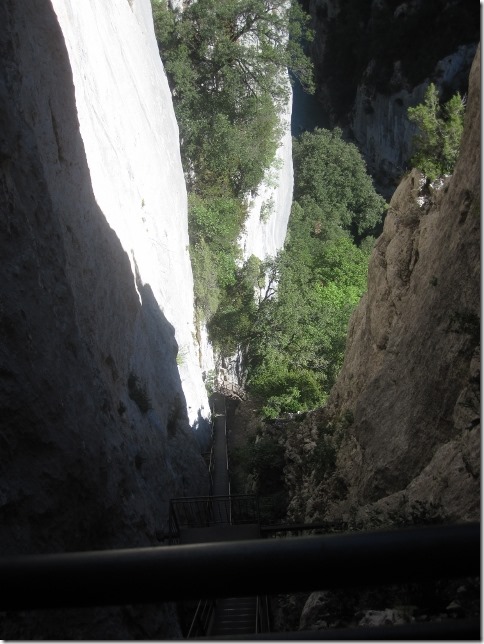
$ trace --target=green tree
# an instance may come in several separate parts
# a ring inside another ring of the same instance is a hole
[[[209,322],[208,327],[213,344],[222,355],[231,356],[244,349],[247,345],[252,334],[257,306],[255,298],[255,291],[264,274],[264,265],[258,258],[252,256],[236,270],[234,282],[227,286],[224,297],[217,310],[212,316]]]
[[[413,144],[415,150],[411,163],[428,177],[432,181],[443,175],[452,173],[458,156],[463,130],[463,122],[465,107],[464,102],[458,92],[445,104],[441,105],[437,88],[434,84],[430,83],[426,90],[423,103],[416,106],[408,108],[408,119],[417,125],[418,131],[414,138]]]
[[[176,111],[180,127],[185,168],[197,190],[215,189],[226,191],[230,188],[235,195],[242,195],[256,188],[273,159],[279,138],[278,113],[289,96],[285,73],[287,67],[309,88],[313,87],[311,66],[300,45],[302,39],[312,37],[308,27],[309,18],[294,0],[288,10],[286,0],[200,0],[189,2],[183,11],[171,11],[164,3],[152,1],[155,27],[161,54],[172,86]]]
[[[237,243],[245,219],[247,195],[254,192],[273,166],[281,134],[279,113],[288,98],[287,67],[309,89],[313,88],[312,67],[301,46],[304,41],[312,38],[308,18],[296,0],[192,0],[185,2],[184,11],[170,10],[165,0],[152,0],[156,36],[172,92],[180,131],[182,158],[189,190],[189,220],[190,250],[194,276],[197,307],[200,317],[210,320],[221,306],[220,313],[211,325],[218,341],[225,332],[228,341],[225,348],[236,345],[233,329],[247,329],[250,306],[245,313],[238,311],[249,291],[253,295],[254,285],[248,288],[244,268],[240,271]]]
[[[375,192],[361,156],[353,145],[343,142],[340,131],[316,130],[313,134],[305,133],[295,143],[295,200],[292,208],[284,251],[268,266],[269,282],[254,312],[252,325],[245,339],[249,388],[266,401],[263,410],[265,416],[272,417],[288,412],[303,411],[323,404],[337,376],[343,360],[349,317],[366,289],[368,260],[374,238],[362,236],[380,221],[385,207],[385,201]],[[353,240],[356,235],[359,245]]]
[[[329,236],[331,232],[340,227],[350,231],[355,236],[364,234],[379,222],[385,209],[385,201],[375,192],[371,177],[368,175],[365,164],[356,146],[343,140],[341,131],[337,129],[332,131],[317,128],[312,132],[306,132],[294,141],[293,150],[295,181],[294,198],[304,210],[306,218],[310,217],[315,235]]]
[[[340,231],[339,236],[323,242],[307,235],[308,246],[304,249],[304,234],[297,238],[298,242],[283,252],[274,260],[270,274],[277,286],[271,290],[268,298],[262,297],[253,313],[252,324],[246,337],[248,374],[248,383],[251,391],[265,400],[263,412],[266,417],[274,417],[286,412],[303,411],[324,403],[327,395],[336,378],[343,360],[349,316],[366,289],[367,268],[370,249],[357,247],[346,233]]]

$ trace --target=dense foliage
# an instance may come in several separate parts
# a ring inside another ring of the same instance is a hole
[[[463,131],[463,125],[465,105],[461,97],[458,93],[443,105],[441,105],[437,88],[434,84],[430,83],[426,91],[423,103],[408,109],[408,118],[417,125],[418,132],[414,139],[415,154],[411,160],[412,164],[426,175],[431,181],[446,174],[451,174],[456,163]]]
[[[295,0],[290,6],[283,0],[202,0],[188,3],[183,12],[174,11],[153,0],[157,38],[170,82],[181,135],[182,156],[189,187],[189,233],[198,313],[207,321],[211,339],[219,354],[232,357],[237,351],[243,355],[250,390],[265,401],[264,413],[267,418],[315,407],[323,402],[341,365],[349,316],[365,289],[370,241],[365,242],[375,225],[379,223],[385,206],[383,199],[377,195],[356,147],[343,141],[340,131],[316,130],[294,141],[295,193],[286,246],[277,258],[264,263],[253,257],[242,266],[236,244],[246,216],[245,197],[256,188],[272,165],[279,138],[278,113],[287,97],[286,67],[307,86],[311,87],[311,70],[300,44],[309,37],[308,20]]]
[[[245,197],[255,191],[271,167],[280,138],[279,113],[288,96],[287,68],[308,88],[312,88],[312,67],[302,48],[301,42],[312,37],[307,25],[309,18],[301,9],[297,1],[275,0],[201,0],[186,2],[183,11],[171,10],[164,0],[152,0],[156,35],[173,94],[175,109],[180,130],[182,158],[190,194],[189,204],[191,255],[194,270],[196,302],[201,316],[209,320],[221,303],[228,298],[227,290],[237,279],[237,239],[243,226],[246,214]]]
[[[295,175],[294,198],[306,213],[306,220],[314,226],[313,234],[317,237],[327,238],[338,229],[342,228],[351,232],[354,237],[367,234],[380,220],[382,209],[382,199],[377,195],[360,154],[355,145],[345,142],[339,129],[332,131],[316,128],[314,132],[303,133],[300,138],[294,141],[293,152]]]
[[[161,53],[173,89],[175,108],[180,128],[184,163],[192,188],[201,193],[244,195],[256,188],[273,160],[279,137],[278,114],[288,95],[288,88],[284,73],[287,67],[304,80],[311,84],[311,68],[295,38],[304,35],[306,18],[296,1],[288,12],[282,0],[198,0],[189,3],[183,11],[172,11],[162,3],[154,3],[155,26]]]
[[[302,411],[322,404],[339,371],[343,357],[349,316],[366,289],[367,267],[372,238],[364,235],[381,219],[385,206],[384,200],[375,193],[361,157],[354,146],[343,141],[340,132],[315,129],[314,133],[304,133],[294,145],[295,187],[293,205],[285,248],[276,259],[265,264],[258,263],[254,257],[240,272],[240,278],[232,290],[229,302],[219,308],[210,325],[212,337],[220,339],[219,350],[243,351],[248,371],[248,385],[253,394],[265,401],[264,411],[265,417],[275,417],[287,412]],[[254,301],[254,289],[260,294]],[[358,246],[352,231],[358,236]]]

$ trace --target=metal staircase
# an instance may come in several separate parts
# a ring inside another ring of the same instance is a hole
[[[214,614],[213,624],[208,634],[215,636],[228,636],[250,634],[256,633],[256,625],[257,599],[253,597],[235,597],[233,598],[225,598],[217,601]]]
[[[196,608],[190,626],[186,634],[186,639],[212,637],[230,639],[270,632],[269,604],[267,596],[247,597],[231,597],[214,600],[200,600]]]
[[[219,395],[214,397],[212,447],[208,461],[211,487],[209,496],[175,498],[170,501],[169,523],[171,544],[192,544],[250,540],[260,538],[260,515],[258,498],[253,495],[231,495],[228,458],[225,413],[225,399]],[[251,635],[269,630],[268,599],[253,596],[221,598],[214,600],[200,600],[194,612],[186,637],[195,638],[211,636],[227,638],[240,636]]]

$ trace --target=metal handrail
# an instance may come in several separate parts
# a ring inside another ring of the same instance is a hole
[[[231,495],[231,484],[230,480],[229,457],[228,448],[227,425],[226,418],[227,410],[226,403],[226,399],[224,396],[224,426],[225,446],[226,466],[228,485],[229,498]],[[230,499],[229,501],[229,521],[232,525],[232,507]]]
[[[199,600],[195,613],[186,637],[190,638],[208,634],[211,619],[214,612],[216,603],[215,600]],[[201,632],[198,629],[200,626]]]
[[[178,544],[180,540],[180,527],[175,513],[170,502],[169,515],[169,541],[170,545]]]
[[[213,489],[213,478],[214,460],[213,456],[214,450],[213,443],[212,441],[212,446],[210,451],[209,464],[209,469],[208,467],[209,475],[209,492],[211,496]]]
[[[208,470],[209,472],[209,493],[211,496],[213,489],[213,480],[214,458],[214,434],[215,420],[214,422],[215,414],[213,408],[211,411],[211,445]]]
[[[270,627],[269,606],[267,594],[261,597],[257,596],[257,611],[258,615],[256,619],[256,633],[270,633]]]
[[[0,560],[0,577],[4,588],[9,590],[0,596],[0,610],[15,610],[125,604],[234,596],[253,596],[352,587],[480,575],[480,528],[479,523],[436,527],[415,528],[386,532],[371,532],[268,540],[264,539],[104,551],[6,557]]]
[[[259,612],[260,608],[260,599],[258,595],[256,598],[256,606],[255,627],[255,631],[254,631],[256,634],[260,632],[260,616]]]
[[[194,527],[201,527],[220,524],[260,523],[260,516],[257,497],[253,495],[221,495],[217,496],[185,497],[170,499],[170,516],[176,518],[177,528]]]

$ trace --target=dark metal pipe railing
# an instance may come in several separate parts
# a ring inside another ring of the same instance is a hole
[[[21,556],[0,559],[0,579],[5,590],[0,600],[0,610],[130,604],[232,596],[251,596],[339,588],[480,575],[480,527],[478,523],[451,526],[416,528],[393,531],[305,537],[271,540],[264,539],[204,544],[91,552]]]
[[[376,627],[349,627],[307,631],[263,633],[250,635],[250,640],[261,640],[294,641],[315,640],[319,642],[352,641],[404,641],[408,642],[415,641],[432,640],[441,642],[446,641],[482,641],[480,634],[480,618],[451,620],[447,619],[440,622],[425,622],[396,625],[384,625]],[[241,636],[231,636],[230,640],[247,639]]]
[[[270,629],[269,608],[268,598],[265,594],[264,596],[258,596],[256,605],[255,634],[265,633],[269,633]]]
[[[213,481],[214,459],[214,436],[215,422],[214,424],[215,412],[213,406],[211,409],[211,419],[210,423],[211,427],[211,436],[210,441],[211,445],[209,463],[208,467],[209,475],[209,495],[211,496],[213,492]]]

